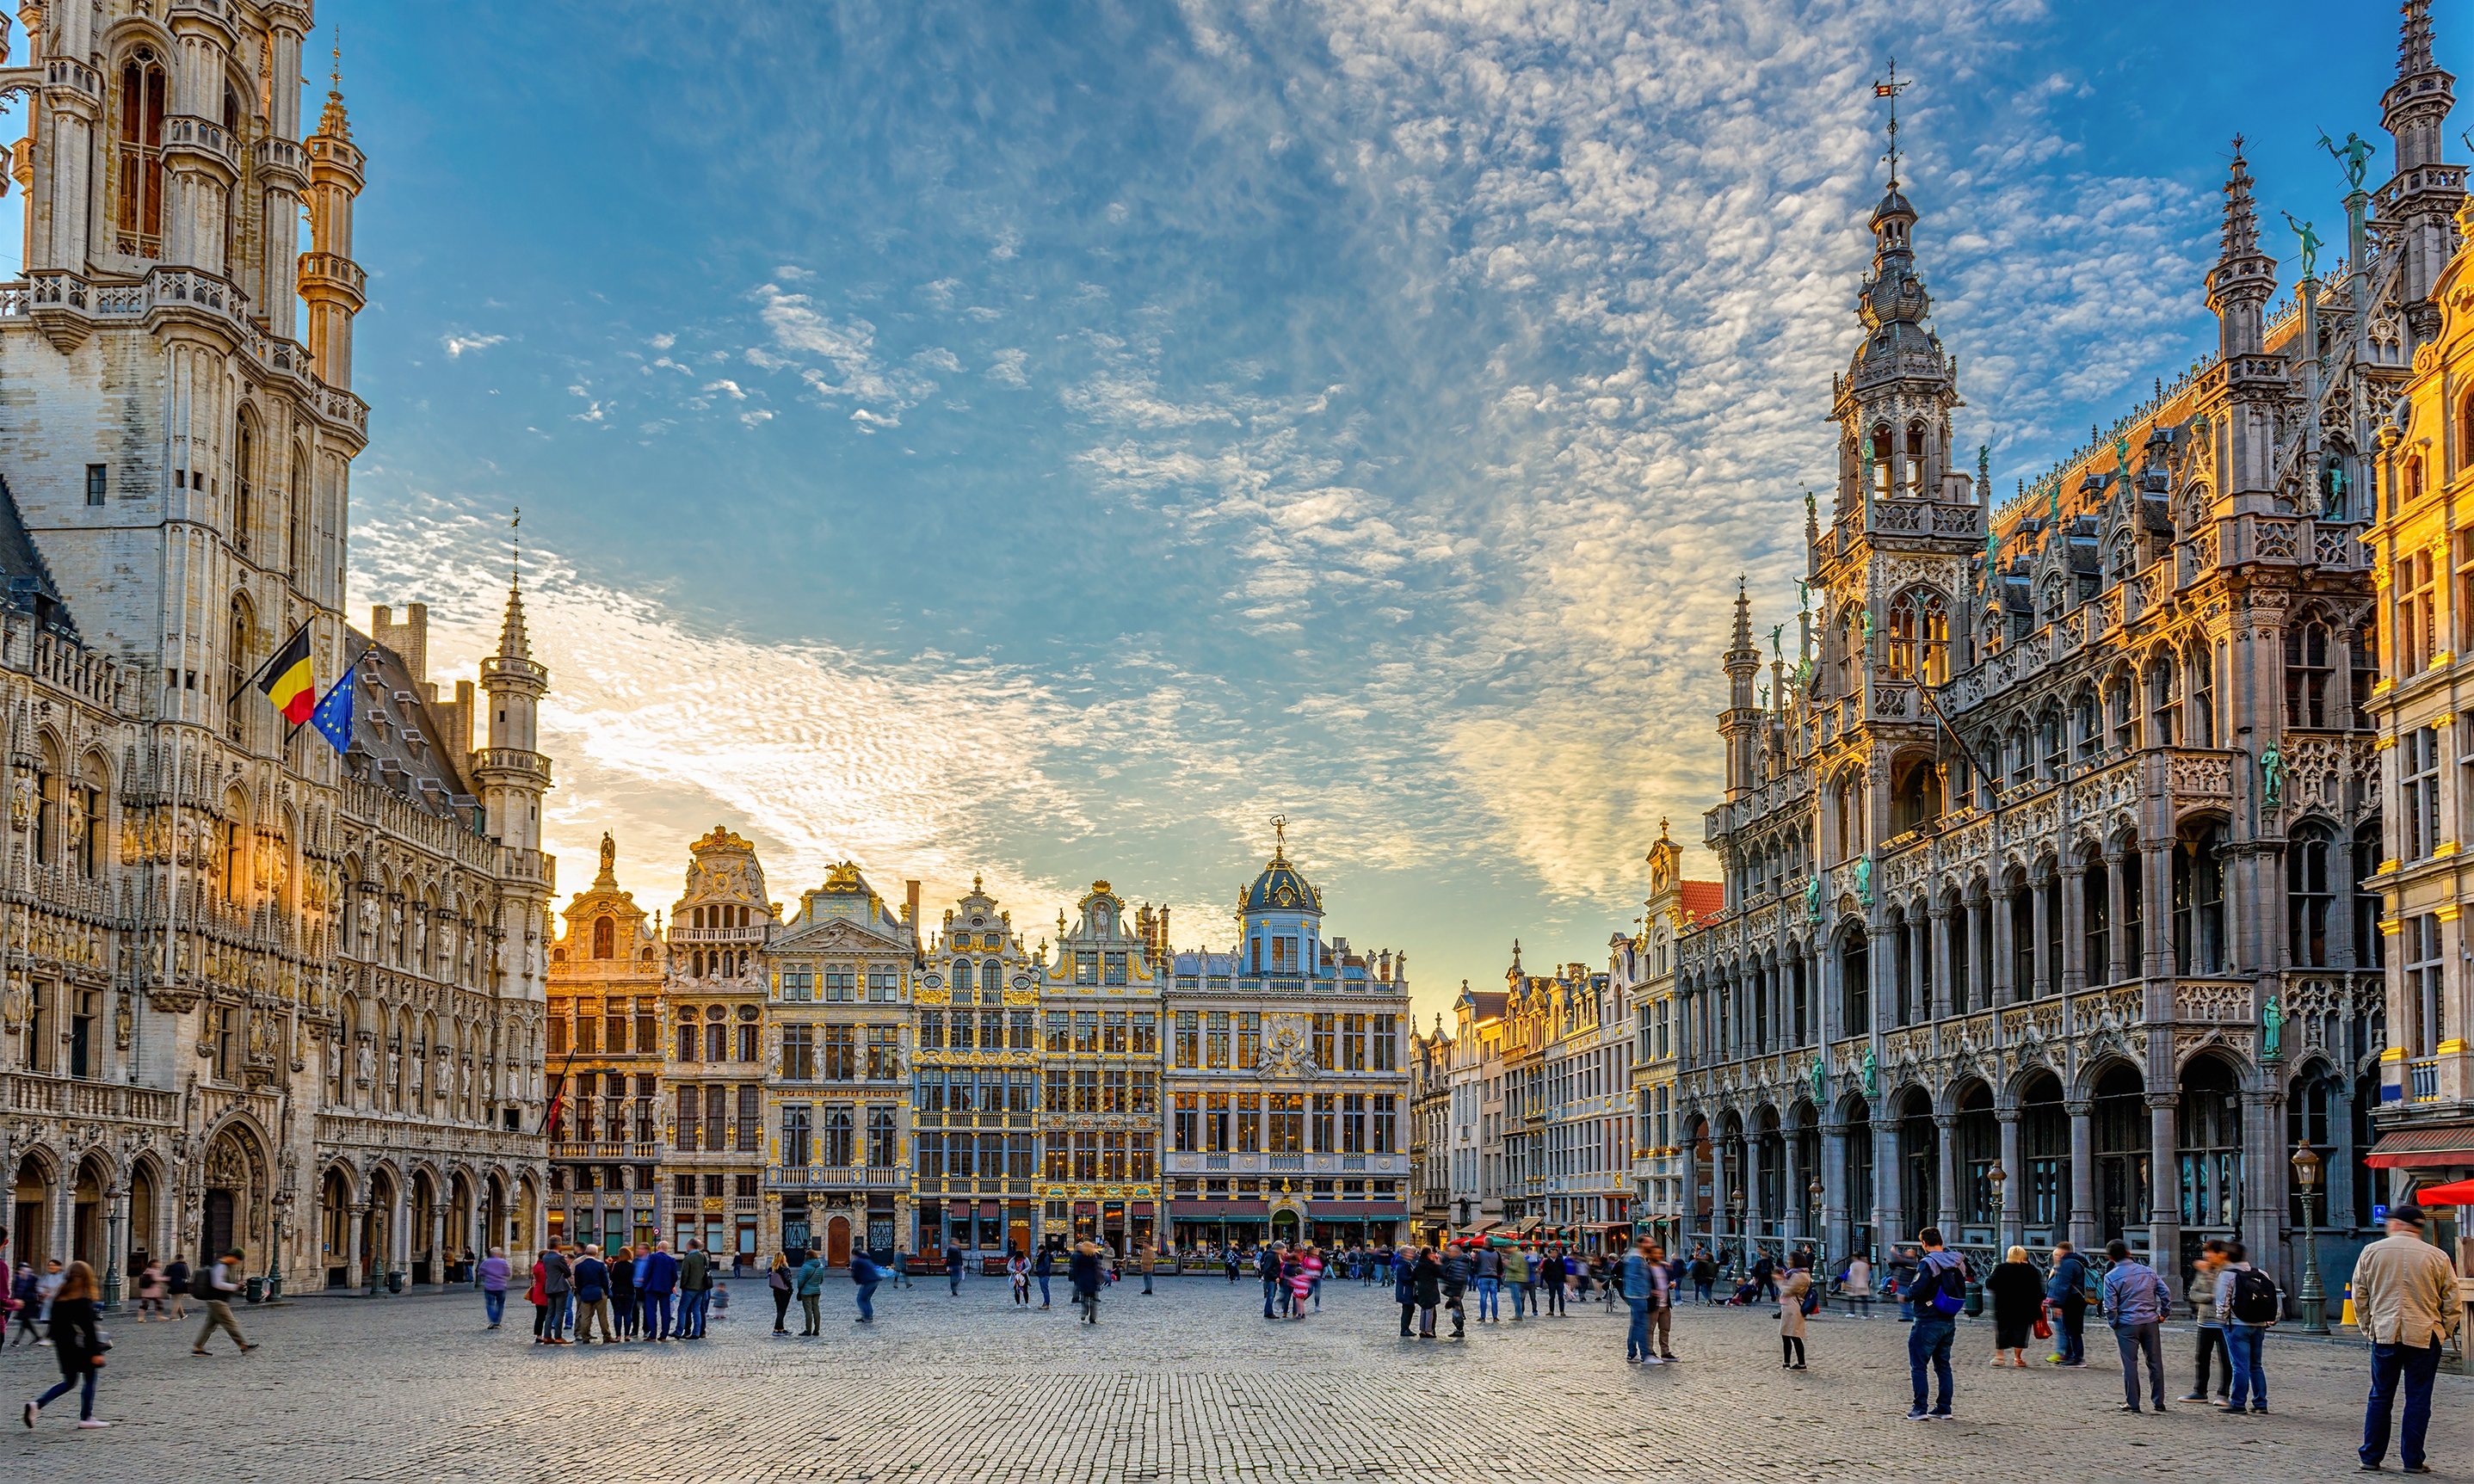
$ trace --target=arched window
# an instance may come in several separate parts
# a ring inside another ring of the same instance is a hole
[[[2315,616],[2288,630],[2285,640],[2286,723],[2291,728],[2320,728],[2328,725],[2328,698],[2333,677],[2328,628]]]
[[[230,740],[236,743],[244,741],[246,715],[244,693],[249,690],[247,661],[251,647],[252,626],[246,601],[236,597],[230,607],[229,643],[226,656],[227,730]]]
[[[2215,676],[2211,654],[2205,642],[2196,640],[2185,657],[2193,686],[2186,721],[2186,739],[2189,746],[2206,748],[2216,746]]]
[[[1948,679],[1948,617],[1942,595],[1928,588],[1910,588],[1894,599],[1889,615],[1889,664],[1892,674],[1937,685]]]
[[[117,191],[117,251],[128,256],[150,258],[160,255],[163,203],[162,138],[166,108],[165,75],[152,48],[135,48],[122,69],[119,130],[119,156]]]
[[[2179,733],[2179,678],[2173,658],[2169,655],[2152,660],[2147,673],[2147,685],[2150,746],[2172,746]]]
[[[2074,701],[2072,728],[2077,760],[2083,764],[2093,763],[2103,750],[2103,730],[2100,717],[2093,692],[2081,691]]]
[[[1901,481],[1904,493],[1910,497],[1920,497],[1924,492],[1927,441],[1926,429],[1921,420],[1910,424],[1907,430],[1905,453]]]
[[[612,917],[605,915],[595,918],[593,930],[593,957],[596,959],[607,959],[615,956],[615,922]]]
[[[47,746],[35,780],[36,788],[35,852],[36,861],[44,865],[57,864],[61,854],[60,821],[60,798],[61,786],[60,766]]]
[[[1869,989],[1869,942],[1862,928],[1851,927],[1841,946],[1841,979],[1845,1018],[1840,1028],[1841,1035],[1854,1036],[1867,1033],[1871,1025]]]
[[[2325,967],[2331,963],[2327,932],[2333,898],[2329,869],[2330,843],[2325,833],[2313,829],[2297,833],[2287,846],[2289,945],[2292,967]]]
[[[2222,972],[2224,965],[2224,897],[2219,826],[2209,825],[2188,828],[2175,843],[2172,875],[2172,934],[2177,965],[2184,975],[2202,975]]]
[[[240,279],[237,219],[239,193],[235,190],[225,190],[223,194],[222,269],[225,278],[236,281]],[[223,97],[223,123],[228,148],[237,155],[247,155],[249,146],[241,128],[242,112],[236,93],[227,84]]]
[[[236,426],[233,484],[234,491],[231,509],[231,529],[234,545],[243,554],[250,552],[253,516],[253,488],[255,443],[253,433],[247,422],[243,421]]]
[[[2351,879],[2353,895],[2351,915],[2354,940],[2354,966],[2359,969],[2379,969],[2385,966],[2385,937],[2379,925],[2384,910],[2384,896],[2378,889],[2365,887],[2378,873],[2382,857],[2382,830],[2380,817],[2374,813],[2355,827]]]
[[[998,1003],[1002,1001],[1002,966],[996,959],[984,960],[981,969],[981,992],[982,1003]]]
[[[2125,754],[2138,746],[2136,707],[2134,704],[2132,682],[2126,674],[2115,679],[2107,687],[2108,709],[2110,713],[2113,745],[2116,751]]]
[[[1892,489],[1893,467],[1897,454],[1888,425],[1883,422],[1875,425],[1870,436],[1870,478],[1875,498],[1887,498]]]
[[[2350,648],[2351,666],[2349,695],[2352,710],[2351,726],[2356,730],[2368,730],[2375,729],[2370,707],[2372,690],[2378,680],[2379,668],[2376,617],[2366,619],[2354,633]]]

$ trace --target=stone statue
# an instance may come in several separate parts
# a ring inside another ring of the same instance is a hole
[[[1873,900],[1870,886],[1872,869],[1869,857],[1858,857],[1855,867],[1856,887],[1860,901],[1868,908]]]
[[[358,1042],[356,1050],[356,1076],[360,1085],[367,1086],[374,1080],[375,1059],[373,1048],[366,1039]]]
[[[1816,1055],[1811,1063],[1810,1075],[1813,1101],[1816,1107],[1823,1106],[1826,1096],[1826,1064],[1821,1056]]]
[[[1808,881],[1805,894],[1805,904],[1807,921],[1817,924],[1821,920],[1821,905],[1822,884],[1820,875],[1817,872]]]
[[[1871,656],[1875,623],[1869,608],[1860,611],[1859,616],[1863,648],[1867,657]]]
[[[2270,996],[2267,1002],[2264,1013],[2265,1041],[2264,1056],[2271,1059],[2281,1056],[2281,1028],[2286,1018],[2274,996]]]
[[[2302,278],[2316,278],[2316,254],[2321,243],[2310,222],[2296,222],[2291,211],[2282,213],[2287,224],[2299,239],[2302,262]]]
[[[1868,1044],[1865,1051],[1863,1065],[1865,1093],[1868,1098],[1879,1096],[1878,1059],[1874,1048]]]
[[[615,870],[615,842],[611,834],[605,831],[599,846],[599,869],[602,875],[609,876]]]
[[[2374,152],[2374,147],[2350,131],[2344,145],[2339,146],[2323,132],[2318,142],[2342,168],[2352,188],[2359,191],[2365,180],[2366,162]]]
[[[2263,783],[2263,807],[2273,808],[2280,806],[2282,783],[2285,771],[2285,765],[2276,745],[2272,741],[2266,752],[2258,758]]]

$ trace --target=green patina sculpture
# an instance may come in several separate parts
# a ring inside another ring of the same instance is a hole
[[[1821,1106],[1826,1098],[1826,1066],[1823,1059],[1817,1054],[1811,1063],[1810,1075],[1812,1089],[1812,1098],[1816,1107]]]
[[[1773,628],[1770,634],[1773,649],[1774,658],[1783,658],[1781,644],[1784,625],[1781,624]]]
[[[2321,244],[2310,222],[2297,222],[2289,211],[2282,213],[2290,229],[2293,230],[2299,239],[2303,268],[2302,278],[2316,278],[2316,253]]]
[[[1879,1095],[1878,1058],[1873,1046],[1867,1045],[1863,1064],[1865,1094],[1869,1098]]]
[[[2263,803],[2265,807],[2275,808],[2281,805],[2281,790],[2285,768],[2281,754],[2272,741],[2258,760],[2263,783]]]
[[[2350,186],[2360,191],[2365,179],[2367,160],[2375,153],[2374,146],[2362,139],[2358,133],[2349,132],[2345,145],[2338,146],[2323,131],[2318,142],[2340,164],[2346,174]]]
[[[1855,864],[1856,888],[1860,901],[1868,908],[1872,903],[1872,894],[1870,889],[1871,864],[1868,857],[1859,857]]]
[[[2264,1012],[2265,1042],[2264,1056],[2268,1058],[2278,1058],[2281,1054],[2281,1029],[2286,1017],[2272,995],[2268,1001]]]

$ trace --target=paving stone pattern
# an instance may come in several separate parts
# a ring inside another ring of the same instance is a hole
[[[1782,1373],[1769,1312],[1686,1308],[1676,1318],[1680,1366],[1626,1367],[1621,1315],[1576,1304],[1569,1317],[1473,1326],[1467,1342],[1400,1340],[1388,1288],[1327,1283],[1321,1313],[1292,1324],[1261,1320],[1259,1283],[1164,1278],[1151,1299],[1130,1282],[1108,1290],[1096,1329],[1077,1323],[1061,1280],[1051,1311],[1015,1309],[1002,1279],[879,1291],[877,1326],[853,1325],[849,1285],[826,1290],[826,1333],[816,1341],[773,1339],[762,1282],[733,1283],[739,1304],[704,1343],[536,1348],[520,1295],[499,1332],[485,1332],[478,1295],[316,1300],[241,1312],[257,1352],[190,1357],[191,1325],[116,1323],[98,1411],[120,1426],[78,1431],[74,1395],[53,1404],[30,1434],[8,1416],[0,1479],[152,1481],[559,1480],[1185,1481],[1856,1478],[2054,1482],[2059,1479],[2323,1480],[2349,1472],[2366,1371],[2359,1349],[2269,1339],[2272,1415],[2232,1421],[2207,1405],[2123,1417],[2108,1335],[2093,1332],[2088,1371],[1989,1369],[1989,1325],[1961,1326],[1956,1424],[1906,1423],[1905,1327],[1888,1319],[1816,1321],[1807,1374]],[[2435,1406],[2432,1458],[2442,1475],[2474,1475],[2474,1381],[2443,1376]],[[49,1352],[24,1346],[0,1356],[11,1406],[58,1376]],[[2173,1396],[2188,1388],[2191,1334],[2168,1334]]]

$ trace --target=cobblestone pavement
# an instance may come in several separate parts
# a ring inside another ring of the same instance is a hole
[[[826,1332],[819,1340],[773,1339],[762,1282],[733,1283],[740,1304],[705,1343],[546,1349],[529,1344],[527,1305],[511,1303],[504,1330],[485,1332],[478,1295],[316,1300],[241,1312],[257,1352],[191,1358],[194,1326],[119,1323],[97,1410],[114,1429],[77,1430],[74,1395],[53,1404],[30,1434],[9,1418],[0,1478],[54,1481],[696,1480],[1050,1481],[1858,1478],[1985,1481],[2172,1477],[2185,1483],[2328,1478],[2350,1471],[2366,1373],[2359,1349],[2269,1339],[2272,1416],[2231,1420],[2207,1405],[2123,1417],[2108,1336],[2092,1334],[2090,1370],[1989,1370],[1989,1325],[1960,1328],[1957,1424],[1906,1423],[1905,1327],[1887,1319],[1814,1323],[1808,1373],[1782,1373],[1768,1311],[1681,1310],[1675,1367],[1624,1366],[1622,1319],[1591,1304],[1562,1317],[1473,1327],[1467,1342],[1401,1340],[1387,1289],[1327,1283],[1322,1312],[1297,1324],[1262,1321],[1258,1283],[1161,1279],[1155,1298],[1128,1283],[1109,1290],[1096,1329],[1077,1324],[1061,1281],[1051,1311],[1015,1309],[1001,1279],[880,1291],[876,1327],[855,1326],[848,1284],[828,1288]],[[2474,1381],[2440,1377],[2431,1453],[2442,1475],[2474,1475]],[[0,1400],[31,1395],[57,1376],[49,1351],[27,1346],[0,1354]],[[2172,1396],[2188,1388],[2189,1333],[2167,1335]]]

